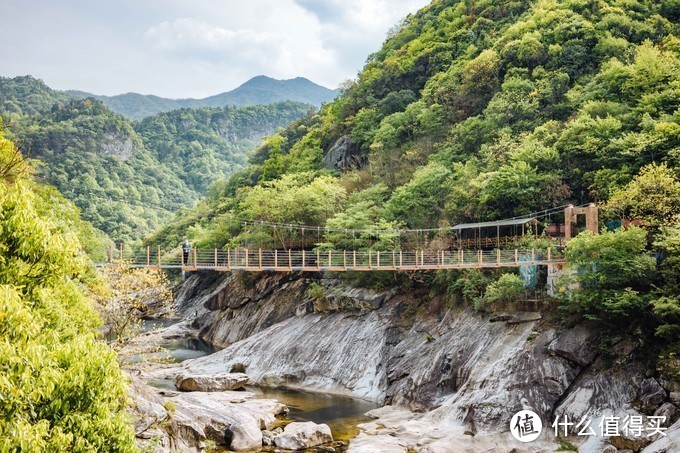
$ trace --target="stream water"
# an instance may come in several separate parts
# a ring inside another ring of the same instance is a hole
[[[312,421],[319,424],[324,423],[330,427],[335,440],[347,441],[356,436],[359,432],[357,425],[372,420],[365,413],[378,407],[376,404],[358,399],[339,395],[280,388],[247,388],[259,397],[270,399],[275,399],[289,407],[290,411],[288,418],[292,421]]]
[[[247,390],[255,394],[255,398],[274,399],[289,407],[290,411],[288,418],[291,421],[312,421],[319,424],[324,423],[330,427],[335,440],[347,441],[356,436],[359,432],[357,425],[371,420],[365,413],[380,406],[373,403],[346,396],[281,388],[266,388],[249,386]],[[178,363],[191,359],[205,356],[217,352],[213,346],[199,339],[191,338],[184,338],[171,341],[158,345],[168,351],[173,361]],[[167,327],[173,323],[162,320],[150,320],[145,323],[143,330],[147,331],[159,328]],[[173,380],[152,380],[147,383],[155,387],[176,390]]]

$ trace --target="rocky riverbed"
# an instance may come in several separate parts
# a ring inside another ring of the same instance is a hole
[[[193,274],[177,291],[178,311],[185,321],[180,328],[224,349],[215,353],[172,366],[171,374],[213,376],[234,371],[245,372],[253,385],[286,387],[341,394],[371,401],[383,407],[368,413],[375,419],[361,425],[362,432],[349,443],[349,452],[394,452],[523,451],[555,451],[569,442],[584,452],[619,451],[680,451],[680,430],[677,423],[678,388],[646,366],[644,343],[632,330],[608,341],[612,348],[602,355],[600,334],[593,324],[581,324],[566,328],[548,320],[551,306],[527,307],[507,313],[480,314],[472,311],[447,307],[443,298],[422,288],[407,292],[355,289],[335,279],[321,279],[316,275],[219,274]],[[655,415],[666,417],[667,433],[637,436],[622,432],[615,436],[601,436],[600,427],[608,420],[638,420],[647,427]],[[525,408],[535,411],[543,422],[543,433],[532,443],[520,443],[509,433],[512,415]],[[554,419],[589,422],[595,435],[579,437],[573,427],[558,439],[552,426]],[[326,297],[311,299],[306,290],[312,282],[324,286]]]
[[[177,364],[191,357],[208,355],[212,349],[196,338],[196,331],[186,322],[163,322],[160,329],[150,329],[132,341],[122,353],[127,357],[130,376],[131,412],[135,421],[135,430],[140,446],[148,451],[202,451],[215,448],[219,451],[240,451],[261,452],[303,450],[311,452],[347,451],[347,439],[356,435],[356,423],[371,420],[362,414],[376,406],[353,399],[323,394],[271,389],[246,386],[250,380],[245,373],[188,374]],[[340,436],[337,440],[332,437],[336,433]]]

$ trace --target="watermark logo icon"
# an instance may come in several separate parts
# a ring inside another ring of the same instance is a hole
[[[538,438],[542,431],[543,426],[540,417],[534,412],[530,410],[522,410],[513,415],[510,424],[510,429],[514,438],[521,442],[531,442]]]

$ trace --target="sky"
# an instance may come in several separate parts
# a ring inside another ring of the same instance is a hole
[[[344,80],[355,78],[370,54],[378,50],[390,29],[407,15],[428,4],[428,0],[87,0],[1,0],[0,7],[5,39],[0,49],[0,76],[31,75],[44,80],[50,87],[61,90],[74,89],[105,95],[135,92],[172,98],[203,97],[231,90],[256,75],[266,75],[280,80],[302,76],[330,88],[337,88]]]

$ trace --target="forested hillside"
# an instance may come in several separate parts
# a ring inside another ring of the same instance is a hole
[[[564,1],[516,2],[487,1],[475,2],[438,0],[406,20],[404,26],[371,57],[356,81],[346,87],[342,96],[313,117],[293,124],[285,131],[271,136],[251,160],[251,166],[233,178],[223,192],[205,203],[220,206],[215,214],[226,211],[247,220],[272,220],[306,222],[321,225],[340,222],[349,227],[362,227],[384,221],[415,228],[473,220],[484,220],[532,212],[569,202],[604,201],[623,189],[643,167],[655,162],[673,174],[677,169],[680,143],[678,6],[673,2]],[[343,201],[330,214],[314,218],[311,205],[303,218],[292,219],[287,212],[262,212],[250,208],[262,191],[275,198],[283,185],[300,188],[324,182],[344,194]],[[323,155],[342,139],[351,141],[345,149],[358,149],[357,164],[340,173],[328,169]],[[224,245],[234,232],[213,236],[216,245]],[[235,195],[235,188],[245,183],[254,187]]]
[[[65,93],[53,90],[46,85],[42,80],[36,79],[30,76],[23,76],[19,77],[11,78],[0,77],[0,111],[4,116],[6,121],[15,115],[32,115],[48,109],[57,102],[67,102],[71,97]]]
[[[388,230],[398,227],[433,228],[469,221],[490,220],[526,214],[570,203],[599,202],[604,219],[625,217],[638,220],[644,228],[579,238],[567,251],[569,261],[581,267],[598,260],[598,268],[579,276],[583,291],[564,292],[564,309],[580,316],[616,322],[644,321],[646,331],[674,337],[680,332],[677,246],[680,229],[680,6],[676,0],[650,1],[544,0],[531,2],[438,0],[405,20],[403,27],[372,55],[356,80],[345,87],[341,96],[314,116],[295,123],[270,137],[251,159],[249,167],[234,176],[190,214],[181,216],[149,240],[171,244],[188,231],[200,248],[242,244],[266,247],[277,241],[274,228],[256,228],[259,221],[329,227],[384,231],[366,242],[356,238],[349,246],[397,247],[396,239]],[[438,273],[432,284],[440,283],[455,300],[471,300],[495,278],[480,273]],[[324,235],[322,227],[318,243],[334,239],[332,231]],[[647,259],[652,250],[661,258],[656,264]],[[497,289],[506,284],[502,278],[492,285]]]
[[[263,106],[187,109],[161,114],[138,123],[132,122],[108,109],[104,104],[95,99],[63,100],[60,94],[31,78],[25,78],[3,91],[7,106],[13,106],[14,110],[1,112],[8,130],[28,156],[38,161],[37,170],[44,181],[55,186],[82,210],[83,217],[115,239],[128,242],[140,239],[170,219],[180,208],[192,205],[215,180],[225,177],[244,166],[247,152],[257,146],[263,136],[308,113],[310,106],[292,102],[283,102]]]
[[[84,251],[95,234],[91,226],[81,220],[76,208],[52,189],[36,183],[30,176],[30,170],[12,143],[0,135],[0,329],[0,396],[0,451],[135,451],[133,429],[124,410],[126,402],[125,379],[117,363],[115,353],[97,338],[100,321],[92,302],[92,292],[100,285],[92,262]]]

